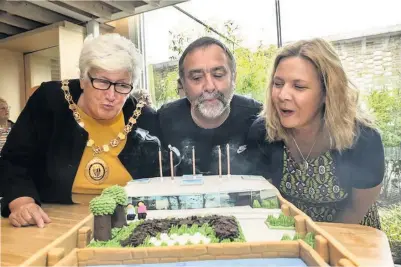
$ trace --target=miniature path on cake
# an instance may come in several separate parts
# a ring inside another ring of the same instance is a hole
[[[294,230],[289,230],[269,229],[265,222],[266,218],[270,215],[278,216],[281,212],[279,209],[266,209],[260,208],[256,209],[249,206],[241,206],[239,207],[215,208],[198,209],[176,210],[156,210],[148,211],[148,219],[155,219],[171,217],[175,217],[182,218],[190,216],[203,216],[213,214],[218,214],[224,216],[235,216],[240,224],[243,233],[247,242],[275,241],[279,241],[285,233],[292,237],[294,236],[295,232]]]
[[[243,234],[247,242],[254,242],[273,241],[277,241],[281,240],[283,235],[287,234],[292,238],[295,234],[295,230],[287,230],[269,229],[265,223],[265,219],[238,219],[240,225],[242,229]]]

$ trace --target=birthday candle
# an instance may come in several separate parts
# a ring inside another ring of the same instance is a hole
[[[162,156],[160,148],[159,149],[158,153],[159,157],[159,164],[160,174],[160,178],[163,179],[162,163]]]
[[[221,156],[221,149],[219,144],[218,149],[219,164],[219,177],[223,176],[222,175],[222,171]]]
[[[171,149],[171,146],[170,148],[170,161],[171,175],[171,179],[174,180],[174,170],[173,157],[173,153]]]
[[[194,179],[196,174],[195,161],[195,149],[193,145],[192,150],[192,161],[193,165],[192,163],[193,167],[193,177]]]
[[[227,162],[227,175],[230,176],[230,148],[228,143],[226,146]]]

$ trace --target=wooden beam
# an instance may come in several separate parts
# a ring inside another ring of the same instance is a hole
[[[99,17],[110,20],[112,16],[113,12],[113,10],[108,6],[97,1],[71,1],[63,0],[65,1],[60,1],[72,7],[79,9],[96,16]]]
[[[2,33],[0,33],[0,39],[3,39],[8,37],[9,35]]]
[[[68,8],[61,6],[56,3],[48,1],[26,0],[36,5],[55,12],[59,13],[77,20],[81,22],[84,22],[92,20],[93,18],[84,15],[76,12]]]
[[[51,24],[65,20],[73,23],[77,23],[77,21],[73,19],[43,8],[28,2],[24,1],[12,1],[0,0],[0,9],[9,13],[15,15],[45,24]]]
[[[135,11],[135,5],[134,1],[130,1],[112,0],[102,0],[102,2],[106,3],[109,5],[121,10],[122,11],[129,14],[133,15]]]
[[[144,13],[145,12],[158,9],[163,7],[170,6],[189,1],[187,0],[165,0],[159,2],[157,6],[155,1],[152,2],[155,2],[154,5],[149,4],[141,6],[136,8],[135,13],[136,14]],[[149,3],[152,1],[148,0],[143,0],[144,2],[148,1]]]
[[[160,6],[160,2],[162,1],[158,0],[141,0],[144,2],[150,5],[151,6],[155,7],[159,7]]]
[[[136,7],[135,10],[134,14],[140,14],[146,12],[173,5],[185,2],[189,1],[187,0],[166,0],[162,1],[156,0],[149,0],[147,1],[152,2],[152,5],[148,4],[143,0],[139,1],[133,2]],[[112,14],[111,19],[99,18],[95,20],[101,23],[106,23],[108,22],[117,20],[131,16],[133,15],[126,12],[122,11],[121,12],[117,12]],[[105,0],[107,4],[109,2],[106,0]]]
[[[0,24],[0,32],[3,33],[10,35],[14,35],[18,34],[22,32],[24,32],[24,30],[17,27],[12,26],[7,24],[1,23]]]
[[[43,26],[43,24],[39,23],[29,20],[25,19],[21,17],[11,15],[4,11],[0,11],[0,22],[7,24],[27,30],[29,30]]]

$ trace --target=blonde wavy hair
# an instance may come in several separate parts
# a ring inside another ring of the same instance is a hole
[[[359,125],[363,125],[374,128],[373,121],[368,114],[361,109],[358,103],[359,95],[359,91],[349,80],[345,72],[341,62],[333,47],[326,41],[319,38],[308,40],[302,40],[288,45],[279,50],[274,62],[266,95],[264,110],[259,115],[265,119],[267,134],[266,139],[270,142],[281,140],[287,142],[290,140],[289,131],[281,125],[277,110],[275,108],[271,98],[274,75],[279,64],[284,59],[290,57],[301,57],[311,62],[316,67],[325,96],[325,103],[323,107],[324,112],[323,117],[324,126],[328,131],[330,135],[331,148],[340,151],[344,150],[353,146],[355,138],[359,135]]]

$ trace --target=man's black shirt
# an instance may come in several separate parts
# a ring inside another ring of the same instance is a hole
[[[222,168],[223,174],[227,174],[226,143],[230,146],[231,175],[241,171],[236,155],[239,148],[244,145],[247,134],[250,127],[260,111],[262,107],[260,103],[252,99],[237,95],[234,95],[230,105],[231,110],[229,115],[225,122],[219,127],[212,129],[204,129],[196,125],[191,116],[191,106],[189,101],[185,98],[180,99],[162,106],[158,111],[161,134],[161,139],[164,146],[172,145],[180,150],[182,159],[181,164],[177,167],[176,174],[178,176],[188,174],[192,174],[192,147],[195,147],[195,153],[196,173],[200,173],[206,175],[211,175],[218,174],[218,148],[219,144],[222,154]]]

